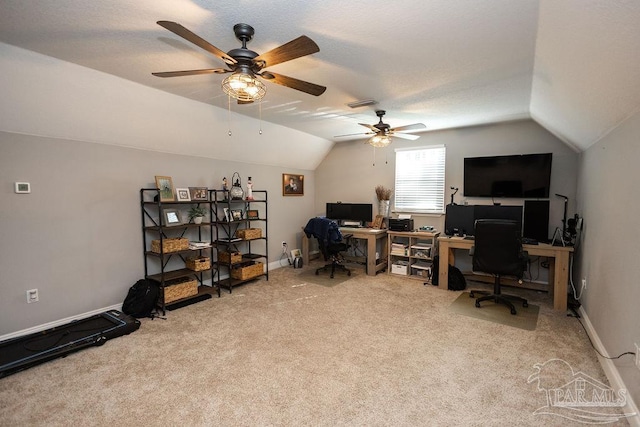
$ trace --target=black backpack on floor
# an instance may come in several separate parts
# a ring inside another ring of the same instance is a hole
[[[159,283],[153,280],[141,279],[136,282],[129,290],[122,307],[122,312],[136,318],[152,317],[158,301],[159,293]]]
[[[448,270],[448,289],[451,290],[458,291],[466,289],[466,281],[461,271],[456,266],[449,265]],[[439,278],[439,255],[435,255],[433,259],[432,276],[432,284],[437,287]]]

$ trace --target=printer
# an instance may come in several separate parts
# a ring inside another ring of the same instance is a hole
[[[399,219],[389,218],[389,230],[394,231],[414,231],[414,219]]]

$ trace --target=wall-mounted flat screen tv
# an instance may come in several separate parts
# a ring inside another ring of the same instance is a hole
[[[464,158],[464,196],[471,197],[535,198],[548,198],[550,191],[550,182],[552,158],[552,153],[513,155],[468,158]]]

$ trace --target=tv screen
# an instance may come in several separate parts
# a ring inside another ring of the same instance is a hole
[[[341,220],[367,222],[373,221],[372,215],[373,209],[372,204],[344,203],[326,203],[326,217],[330,219]]]
[[[464,159],[464,196],[471,197],[535,198],[548,198],[550,191],[550,181],[552,157],[552,153],[516,155],[467,158]]]

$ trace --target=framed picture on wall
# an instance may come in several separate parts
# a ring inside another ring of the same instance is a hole
[[[174,193],[174,189],[173,185],[172,178],[167,176],[155,176],[156,188],[160,189],[159,193],[161,202],[170,201],[175,201]]]
[[[294,174],[282,174],[282,182],[283,196],[304,196],[304,175]]]

